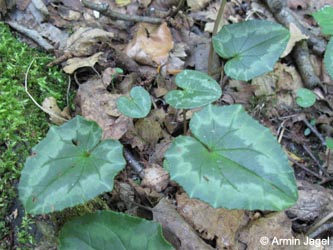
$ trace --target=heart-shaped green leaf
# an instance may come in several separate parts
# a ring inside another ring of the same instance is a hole
[[[314,104],[316,100],[316,95],[310,90],[305,88],[301,88],[297,90],[297,92],[296,103],[300,106],[304,108],[310,107]]]
[[[174,248],[163,238],[161,226],[154,222],[135,217],[130,216],[126,214],[113,212],[114,211],[102,211],[76,218],[66,223],[60,233],[60,243],[59,250],[97,250],[101,249],[116,250],[170,250]]]
[[[264,127],[246,113],[240,104],[220,107],[209,105],[195,114],[190,123],[191,131],[195,137],[183,136],[177,137],[165,154],[164,166],[170,173],[170,177],[181,185],[190,197],[201,199],[216,208],[221,207],[232,209],[242,209],[281,210],[291,206],[297,201],[297,188],[295,181],[293,169],[288,165],[288,159],[277,142],[268,129]]]
[[[325,139],[326,145],[328,149],[333,150],[333,139],[330,137],[326,137]]]
[[[318,23],[321,29],[323,34],[328,35],[333,35],[333,8],[330,6],[326,6],[324,7],[313,14],[313,16]]]
[[[235,79],[247,81],[253,78],[273,70],[274,65],[286,47],[290,36],[289,31],[277,23],[261,20],[251,20],[243,22],[224,26],[213,38],[213,46],[217,54],[223,58],[229,59],[224,68],[227,75]]]
[[[221,96],[222,92],[220,87],[218,83],[212,78],[206,74],[198,71],[190,70],[184,70],[176,76],[175,82],[178,87],[182,88],[182,90],[174,90],[169,92],[165,97],[166,102],[175,108],[180,109],[189,109],[206,105],[217,100]]]
[[[113,187],[113,179],[119,171],[123,169],[126,163],[122,153],[122,146],[118,141],[110,140],[101,141],[102,130],[95,122],[86,120],[80,116],[76,116],[75,118],[59,127],[51,127],[46,137],[38,144],[34,147],[32,156],[28,158],[22,171],[19,186],[19,196],[27,212],[33,214],[42,214],[57,211],[83,203],[106,191],[111,191]]]
[[[332,80],[333,78],[333,37],[331,37],[327,45],[324,57],[324,63],[325,67],[331,78]],[[333,15],[332,18],[333,20]]]
[[[118,98],[117,103],[117,107],[121,113],[122,113],[127,116],[134,118],[142,118],[146,116],[147,116],[150,111],[151,107],[151,101],[149,93],[142,87],[138,86],[135,87],[130,90],[130,97],[122,97]]]

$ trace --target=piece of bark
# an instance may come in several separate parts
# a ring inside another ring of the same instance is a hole
[[[169,242],[171,242],[176,249],[183,250],[213,250],[213,248],[207,244],[200,238],[192,227],[187,223],[170,203],[167,200],[163,199],[153,208],[153,213],[154,221],[161,223],[163,228],[164,235]]]
[[[317,86],[321,84],[321,82],[317,75],[315,74],[313,66],[311,63],[310,56],[306,41],[305,42],[304,40],[297,43],[292,52],[292,55],[295,60],[297,67],[302,78],[304,82],[305,87],[308,88],[312,89]]]

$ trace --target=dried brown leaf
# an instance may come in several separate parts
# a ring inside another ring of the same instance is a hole
[[[303,87],[302,81],[301,77],[294,66],[289,66],[285,64],[277,63],[275,67],[274,73],[277,77],[276,88],[278,91],[285,90],[291,91],[295,94],[296,94],[296,90],[302,87]]]
[[[152,166],[144,169],[144,177],[141,183],[142,187],[148,187],[156,191],[157,192],[162,192],[167,186],[169,182],[169,175],[164,168],[156,164],[152,164]]]
[[[130,4],[131,2],[131,0],[115,0],[116,5],[119,7],[123,7]]]
[[[305,181],[297,181],[298,190],[299,198],[296,205],[288,209],[287,213],[289,217],[293,218],[297,217],[301,221],[310,223],[324,215],[329,213],[333,211],[333,194],[332,190],[327,189],[319,185],[310,183]]]
[[[149,117],[142,119],[138,120],[135,124],[135,129],[138,136],[145,142],[147,146],[151,147],[155,146],[158,141],[163,135],[161,127],[159,122],[155,121],[156,120],[150,117]]]
[[[104,43],[109,44],[114,36],[114,34],[110,32],[108,32],[98,28],[83,28],[81,27],[68,38],[65,50],[72,53],[74,55],[78,57],[83,56],[88,56],[93,54],[96,50],[96,46],[100,46],[100,43]]]
[[[92,79],[80,85],[77,94],[76,99],[76,103],[78,107],[79,113],[86,118],[96,121],[103,130],[103,138],[106,139],[107,138],[118,139],[127,131],[129,124],[129,120],[120,116],[117,120],[116,116],[120,115],[119,111],[116,108],[116,101],[119,95],[114,95],[108,92],[103,84],[101,79]]]
[[[58,107],[56,99],[53,97],[46,97],[43,102],[42,105],[43,108],[50,112],[49,114],[50,116],[50,121],[55,124],[57,125],[61,125],[62,124],[67,120],[71,119],[71,117],[69,113],[69,108],[67,107],[64,108],[63,111]],[[64,119],[59,119],[59,117],[63,118]]]
[[[274,238],[279,239],[294,239],[291,228],[291,222],[283,211],[278,213],[273,213],[267,216],[254,221],[245,228],[241,230],[240,234],[239,239],[242,243],[246,244],[248,249],[265,250],[273,250],[290,249],[294,248],[284,248],[283,244],[270,244]],[[265,236],[270,241],[266,244],[261,244],[262,239],[266,239]],[[289,245],[285,247],[290,247]]]
[[[133,40],[129,43],[126,49],[127,55],[135,60],[140,63],[147,65],[152,65],[152,66],[156,63],[160,65],[166,63],[169,55],[170,50],[173,48],[173,41],[172,37],[171,32],[166,23],[162,23],[161,25],[156,25],[144,23],[138,24],[138,29]]]
[[[190,224],[199,232],[204,239],[211,240],[216,239],[217,247],[220,249],[229,248],[233,248],[235,245],[235,239],[236,233],[242,225],[243,225],[247,222],[247,218],[243,210],[230,210],[222,208],[216,209],[212,208],[207,204],[199,200],[191,199],[184,193],[176,196],[177,202],[177,210],[185,219]]]
[[[251,84],[252,86],[256,86],[256,88],[254,92],[256,96],[271,95],[275,93],[275,86],[277,79],[277,75],[276,77],[273,73],[269,73],[252,79]]]
[[[169,138],[165,138],[162,140],[157,144],[156,143],[155,149],[153,153],[149,159],[150,164],[151,163],[162,164],[164,157],[165,154],[171,143],[171,139]]]
[[[89,57],[79,57],[71,58],[66,61],[66,66],[64,66],[63,70],[68,74],[73,74],[77,69],[85,67],[94,67],[94,65],[98,62],[99,58],[103,53],[104,52],[99,52]]]
[[[196,11],[201,9],[205,7],[210,1],[208,0],[187,0],[187,4],[191,9],[192,11]]]
[[[110,132],[109,136],[112,138],[117,140],[121,138],[127,131],[130,125],[131,125],[132,119],[126,116],[122,115],[120,115],[110,127]]]

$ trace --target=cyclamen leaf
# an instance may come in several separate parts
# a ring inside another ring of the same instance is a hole
[[[314,104],[316,100],[316,95],[310,90],[305,88],[301,88],[297,90],[297,92],[296,103],[300,106],[304,108],[310,107]]]
[[[217,82],[212,78],[206,74],[198,71],[192,70],[184,70],[176,76],[175,82],[178,87],[182,88],[182,90],[174,90],[169,92],[165,97],[166,102],[175,108],[180,109],[189,109],[198,107],[206,105],[212,102],[217,100],[222,94],[221,88]]]
[[[137,87],[132,88],[130,92],[130,97],[120,97],[117,101],[117,107],[121,113],[125,114],[127,116],[134,118],[142,118],[146,116],[147,116],[150,111],[151,107],[151,101],[149,93],[143,88],[139,86],[135,86]]]
[[[76,218],[65,224],[60,233],[60,250],[97,250],[101,249],[116,250],[170,250],[174,248],[163,238],[161,226],[154,222],[135,217],[130,216],[126,214],[113,212],[114,211],[102,211]]]
[[[291,206],[297,201],[297,189],[293,169],[289,166],[287,158],[276,140],[269,131],[246,113],[240,104],[220,107],[209,105],[195,114],[190,122],[190,129],[195,137],[185,136],[178,136],[166,152],[164,166],[170,172],[170,178],[181,185],[190,197],[200,199],[208,203],[215,208],[224,207],[229,209],[268,210],[281,210]]]
[[[213,38],[213,47],[217,54],[223,58],[229,59],[224,68],[227,75],[235,79],[247,81],[253,78],[273,70],[273,68],[276,62],[285,49],[290,36],[289,31],[280,25],[269,21],[259,20],[251,20],[243,22],[224,26]]]
[[[318,23],[319,24],[323,34],[328,35],[333,35],[333,8],[330,6],[326,6],[324,7],[313,14],[312,14],[315,19]]]
[[[21,175],[20,182],[18,187],[19,193],[19,197],[27,212],[31,214],[43,214],[55,211],[59,211],[63,209],[84,203],[102,193],[113,189],[113,179],[124,167],[126,163],[122,153],[122,146],[118,141],[112,140],[107,140],[101,141],[102,131],[100,127],[95,122],[86,120],[83,117],[77,116],[75,118],[59,127],[51,127],[44,139],[32,149],[33,155],[27,159]]]
[[[328,149],[333,150],[333,139],[330,137],[326,137],[325,139],[326,145]]]
[[[324,57],[324,63],[325,67],[331,78],[332,80],[333,78],[333,38],[331,37],[327,45]],[[333,15],[332,18],[333,20]]]

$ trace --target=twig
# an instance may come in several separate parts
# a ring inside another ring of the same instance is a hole
[[[318,159],[316,159],[316,158],[311,151],[306,145],[302,145],[303,148],[308,154],[316,164],[317,164],[321,171],[322,171],[326,174],[327,174],[324,168],[320,163]]]
[[[176,15],[182,7],[184,4],[185,0],[180,0],[175,10],[171,10],[170,14],[168,16],[172,17],[176,16]]]
[[[185,136],[187,132],[187,125],[186,114],[187,110],[185,109],[183,109],[183,132]]]
[[[326,42],[323,38],[319,38],[313,34],[305,27],[298,21],[298,19],[293,13],[286,5],[286,1],[284,0],[261,0],[266,3],[276,19],[279,22],[286,27],[289,28],[289,24],[292,23],[296,25],[302,32],[305,35],[309,37],[308,41],[309,45],[313,47],[313,51],[318,55],[322,55],[325,50],[326,46]]]
[[[288,157],[288,159],[299,167],[303,169],[305,171],[316,177],[321,180],[325,179],[324,178],[311,170],[299,163],[290,157]]]
[[[108,4],[102,3],[104,4],[98,4],[90,2],[86,0],[82,0],[83,5],[88,8],[100,12],[102,15],[107,16],[114,19],[124,20],[125,21],[142,22],[158,24],[162,23],[164,20],[160,18],[151,17],[143,16],[131,15],[131,16],[116,12],[110,9]]]
[[[142,166],[133,155],[125,146],[124,149],[124,156],[126,159],[128,163],[138,175],[142,178],[144,177],[144,170]]]
[[[314,237],[320,234],[319,231],[324,232],[321,230],[319,230],[320,228],[321,227],[328,221],[333,218],[333,212],[330,212],[330,213],[326,215],[326,216],[321,219],[314,225],[307,231],[309,232],[307,232],[310,237]]]
[[[298,20],[286,5],[286,1],[278,0],[264,0],[265,4],[266,3],[276,19],[279,22],[287,28],[289,28],[290,23],[295,24],[301,31],[305,35],[309,37],[308,41],[303,41],[296,43],[292,54],[296,62],[298,69],[307,88],[313,88],[316,86],[321,84],[321,81],[315,73],[313,66],[311,63],[308,47],[308,43],[313,47],[313,51],[320,55],[324,52],[326,47],[326,43],[324,39],[319,39],[306,29]]]
[[[284,134],[285,130],[285,126],[284,126],[286,121],[288,120],[286,118],[285,121],[284,119],[278,128],[277,132],[278,138],[278,143],[280,144]]]
[[[47,51],[54,50],[54,47],[47,42],[37,31],[30,29],[27,28],[22,26],[17,23],[10,21],[5,22],[12,27],[14,29],[23,34],[31,39],[35,42],[45,50]]]
[[[222,0],[218,13],[217,17],[215,21],[213,29],[212,36],[216,34],[218,31],[219,24],[221,23],[222,17],[224,10],[225,6],[227,2],[226,0]],[[213,66],[214,56],[216,56],[216,54],[215,54],[212,41],[211,40],[210,46],[208,62],[208,74],[211,75],[212,75],[213,69],[214,71]],[[222,75],[221,78],[223,77]],[[222,70],[220,71],[222,72]],[[220,73],[222,74],[224,73]]]
[[[326,142],[324,137],[319,133],[317,129],[313,126],[312,127],[311,123],[305,118],[300,119],[305,123],[308,128],[319,138],[323,146],[326,146]]]
[[[36,106],[46,113],[50,115],[51,116],[56,117],[56,118],[64,121],[68,121],[68,120],[54,113],[49,110],[46,109],[39,104],[38,103],[29,92],[28,89],[28,76],[30,69],[32,65],[35,60],[35,57],[30,63],[25,74],[25,91],[30,98]]]
[[[71,86],[71,78],[72,77],[68,76],[68,85],[66,93],[66,102],[68,109],[70,109],[69,98],[69,94]]]
[[[46,65],[48,67],[52,67],[61,63],[73,57],[73,54],[70,52],[65,52],[65,53],[51,62]]]
[[[323,224],[313,232],[310,234],[309,235],[310,238],[315,238],[317,237],[324,232],[332,232],[333,226],[333,222],[329,222],[331,223],[327,223]]]

